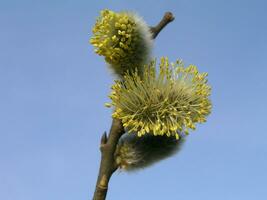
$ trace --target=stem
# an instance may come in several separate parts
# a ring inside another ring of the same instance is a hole
[[[172,13],[170,12],[166,12],[162,19],[155,27],[151,27],[150,30],[152,33],[152,38],[155,39],[160,32],[167,24],[171,22],[175,19]]]
[[[100,147],[101,155],[101,160],[98,177],[97,181],[94,195],[93,200],[105,200],[108,189],[108,184],[110,179],[112,175],[117,169],[118,168],[116,164],[114,159],[114,155],[116,148],[118,142],[121,136],[125,133],[121,120],[117,119],[114,118],[112,122],[111,129],[110,128],[109,136],[107,138],[106,132],[102,135]],[[149,28],[152,33],[152,38],[155,39],[161,30],[169,23],[174,20],[174,17],[171,12],[166,12],[162,19],[157,26]]]
[[[117,168],[115,164],[114,155],[116,148],[117,142],[118,144],[119,139],[124,132],[124,129],[121,120],[117,119],[114,118],[112,124],[108,139],[106,133],[104,133],[101,139],[100,149],[101,151],[101,162],[95,191],[93,200],[104,200],[106,197],[106,192],[107,194],[109,180],[111,176],[116,170]]]

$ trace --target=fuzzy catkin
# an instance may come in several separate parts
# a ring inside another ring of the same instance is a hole
[[[165,135],[161,136],[156,136],[152,134],[147,134],[143,137],[139,137],[135,134],[126,133],[120,140],[117,147],[115,154],[115,160],[120,169],[130,171],[141,169],[148,167],[159,161],[167,158],[178,152],[182,146],[185,140],[183,136],[178,140],[173,136],[169,137]]]
[[[211,102],[209,98],[210,94],[211,88],[207,82],[207,73],[199,73],[197,67],[192,64],[185,68],[179,60],[175,63],[169,63],[167,58],[161,58],[159,74],[156,70],[156,62],[153,62],[145,68],[143,77],[137,73],[131,74],[126,74],[123,81],[116,81],[112,87],[112,91],[109,97],[113,101],[105,106],[115,107],[115,112],[111,115],[115,118],[121,119],[124,127],[129,133],[133,133],[139,136],[143,136],[147,134],[175,136],[178,140],[179,136],[178,132],[188,134],[189,129],[195,130],[196,124],[205,122],[207,117],[211,111]]]
[[[126,72],[133,72],[137,68],[141,75],[144,66],[150,59],[150,55],[152,47],[152,36],[148,26],[142,18],[136,14],[132,12],[115,12],[108,10],[103,10],[100,15],[96,22],[95,26],[93,28],[93,35],[90,40],[90,42],[95,48],[95,52],[100,55],[104,56],[105,60],[110,66],[113,71],[120,77],[122,78]]]

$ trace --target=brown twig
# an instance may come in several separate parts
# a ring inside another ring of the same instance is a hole
[[[117,169],[117,167],[114,159],[114,155],[116,148],[118,142],[120,138],[124,133],[125,132],[122,124],[121,120],[117,119],[113,119],[108,138],[106,132],[102,135],[100,147],[101,153],[101,160],[99,172],[93,200],[105,200],[108,189],[108,185],[110,178],[112,175]],[[171,12],[166,12],[164,16],[157,26],[149,28],[152,33],[152,38],[155,39],[161,30],[169,23],[174,20],[174,17]]]
[[[150,28],[150,30],[152,33],[152,38],[155,39],[159,33],[167,24],[171,22],[175,19],[172,13],[170,12],[166,12],[162,19],[158,24],[157,26],[153,27]]]
[[[117,119],[114,118],[111,127],[111,128],[108,139],[106,133],[103,134],[101,140],[100,148],[101,152],[101,161],[97,183],[94,195],[94,200],[103,200],[106,198],[106,194],[108,189],[108,183],[110,178],[114,171],[116,171],[117,167],[116,167],[114,159],[114,155],[116,148],[117,142],[118,144],[119,139],[124,132],[124,129],[121,120]]]

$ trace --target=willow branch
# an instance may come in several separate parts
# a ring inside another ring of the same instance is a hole
[[[94,195],[93,200],[105,200],[108,189],[108,185],[110,178],[115,171],[117,170],[118,166],[117,166],[114,158],[114,154],[116,149],[116,147],[121,136],[125,133],[121,120],[113,118],[111,127],[108,138],[106,133],[103,134],[101,140],[100,146],[101,156],[101,160],[98,177]],[[155,39],[161,30],[169,23],[174,20],[174,16],[170,12],[166,12],[159,24],[154,27],[150,27],[150,30],[152,34],[152,38]]]
[[[155,26],[150,28],[150,30],[152,33],[152,38],[155,39],[160,32],[164,27],[175,19],[172,13],[170,12],[166,12],[162,19],[158,24],[158,25]]]
[[[101,160],[98,178],[94,195],[93,200],[104,200],[106,197],[108,186],[109,180],[112,174],[116,171],[117,167],[115,164],[114,155],[118,141],[121,136],[124,132],[124,129],[121,120],[117,119],[113,119],[108,139],[106,133],[104,133],[101,139],[100,149],[101,151]]]

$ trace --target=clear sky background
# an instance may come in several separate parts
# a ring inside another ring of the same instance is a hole
[[[88,42],[91,35],[91,29],[100,10],[107,8],[115,11],[128,10],[136,11],[151,25],[156,25],[166,11],[172,11],[177,18],[162,31],[155,42],[154,55],[158,57],[167,55],[173,61],[180,57],[188,64],[196,64],[200,70],[209,73],[209,81],[213,89],[212,94],[213,110],[207,122],[189,135],[183,149],[179,154],[148,169],[133,173],[115,173],[111,179],[108,200],[203,200],[267,200],[267,133],[266,128],[267,76],[267,1],[261,0],[216,0],[185,0],[169,1],[163,0],[109,1],[91,0],[73,1],[68,0],[30,1],[0,0],[0,200],[88,200],[92,198],[100,160],[99,141],[102,133],[109,130],[111,119],[111,110],[104,107],[104,103],[109,101],[107,96],[114,77],[109,73],[102,57],[94,54],[92,46]]]

